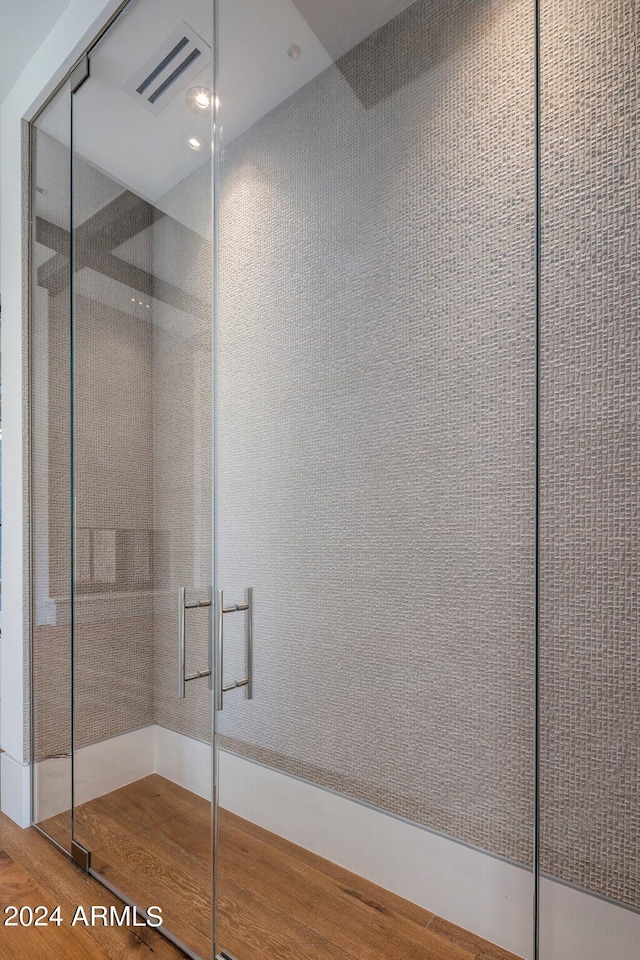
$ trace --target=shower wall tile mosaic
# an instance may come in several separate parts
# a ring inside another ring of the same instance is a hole
[[[221,168],[220,317],[217,351],[217,553],[220,584],[233,601],[251,584],[255,591],[255,700],[228,696],[220,727],[238,751],[509,858],[532,862],[533,739],[535,340],[534,305],[534,21],[531,1],[451,4],[432,0],[414,5],[226,147]],[[242,670],[240,622],[228,631],[229,673]]]

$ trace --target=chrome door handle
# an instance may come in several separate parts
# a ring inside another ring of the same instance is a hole
[[[220,712],[223,708],[223,694],[238,688],[245,688],[245,699],[252,699],[253,647],[252,614],[252,587],[246,587],[246,600],[242,603],[224,605],[223,590],[216,591],[215,648],[215,664],[214,668],[215,684],[215,710]],[[230,681],[225,683],[223,679],[223,625],[224,615],[238,612],[246,612],[245,631],[245,642],[246,674],[243,678]]]
[[[179,591],[178,657],[178,697],[184,700],[186,693],[186,682],[205,677],[209,677],[208,684],[210,690],[212,687],[211,641],[212,631],[212,587],[209,588],[207,600],[186,603],[186,587],[181,587]],[[186,610],[208,608],[208,665],[206,669],[197,671],[191,674],[186,675]]]

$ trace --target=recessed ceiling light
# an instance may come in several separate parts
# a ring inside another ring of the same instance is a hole
[[[300,47],[296,44],[292,44],[289,48],[287,52],[288,55],[291,59],[296,60],[300,59],[302,52]]]
[[[190,149],[194,151],[200,151],[203,146],[203,141],[201,137],[194,135],[192,135],[187,138],[187,144]]]
[[[213,101],[213,96],[211,90],[202,86],[190,88],[186,95],[186,101],[189,108],[193,113],[201,114],[211,109]]]

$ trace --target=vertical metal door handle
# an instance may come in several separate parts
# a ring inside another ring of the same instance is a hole
[[[246,591],[248,608],[246,613],[245,630],[245,652],[247,676],[247,684],[245,694],[246,699],[252,699],[253,695],[253,634],[252,615],[253,603],[252,605],[253,589],[248,586]]]
[[[186,603],[186,588],[182,586],[179,590],[178,630],[178,697],[184,700],[186,693],[186,683],[193,680],[208,677],[209,690],[212,684],[212,663],[211,652],[212,630],[212,587],[209,588],[207,600],[190,603]],[[192,609],[200,609],[208,608],[208,617],[207,668],[188,675],[186,673],[186,611]]]
[[[214,648],[215,700],[215,710],[220,712],[223,708],[223,701],[224,693],[244,687],[246,699],[252,699],[253,693],[253,643],[252,602],[253,592],[251,587],[247,587],[245,603],[224,605],[223,590],[216,591],[215,634]],[[223,652],[224,644],[223,635],[224,615],[237,612],[246,612],[245,631],[245,646],[246,674],[243,678],[224,683],[223,676]]]
[[[184,700],[186,693],[186,684],[185,680],[186,666],[186,588],[182,586],[179,590],[179,617],[178,640],[178,697]]]
[[[215,636],[214,647],[215,645],[214,662],[215,694],[215,710],[220,712],[223,708],[223,609],[223,591],[219,589],[216,593],[215,628]]]

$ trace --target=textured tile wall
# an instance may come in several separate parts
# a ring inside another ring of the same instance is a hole
[[[638,534],[640,478],[639,473],[640,291],[638,278],[640,193],[638,160],[640,11],[635,0],[545,0],[542,5],[543,257],[541,300],[541,692],[541,788],[542,869],[590,889],[640,908],[640,663],[638,587],[640,577]]]
[[[229,745],[248,755],[516,860],[530,862],[532,836],[534,520],[534,20],[531,0],[452,4],[420,1],[228,146],[222,164],[220,251],[220,318],[217,347],[217,578],[231,601],[250,583],[255,591],[255,700],[229,694],[220,725]],[[225,622],[227,674],[241,671],[241,620]]]

